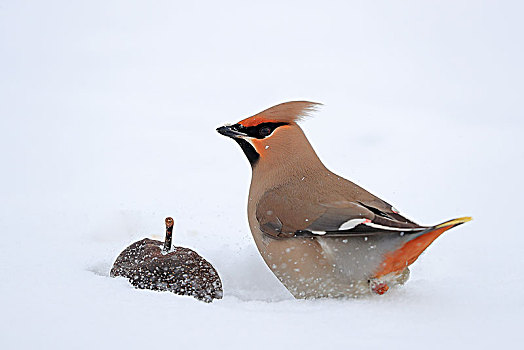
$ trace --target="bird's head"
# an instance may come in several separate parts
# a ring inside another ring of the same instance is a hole
[[[265,110],[255,115],[242,120],[235,124],[231,125],[227,125],[217,128],[218,132],[235,140],[240,146],[246,155],[250,163],[253,168],[262,161],[268,164],[276,165],[279,163],[283,164],[290,161],[293,158],[298,158],[302,155],[314,152],[297,122],[298,121],[316,109],[319,103],[303,101],[294,101],[280,104]]]

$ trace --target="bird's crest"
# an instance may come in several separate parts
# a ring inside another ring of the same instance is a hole
[[[318,108],[322,104],[308,101],[292,101],[279,104],[269,108],[255,115],[238,122],[246,127],[255,126],[265,122],[283,122],[287,123],[296,122],[303,119],[304,117],[308,116]]]

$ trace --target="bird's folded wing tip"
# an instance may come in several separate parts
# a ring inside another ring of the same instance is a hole
[[[463,217],[447,221],[443,223],[436,226],[434,227],[436,228],[440,228],[448,226],[452,226],[460,224],[471,221],[472,219],[472,217],[468,217],[470,216],[466,217]]]

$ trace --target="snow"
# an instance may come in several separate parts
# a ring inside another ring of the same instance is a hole
[[[0,249],[0,349],[153,348],[157,346],[253,348],[459,348],[514,347],[521,343],[524,306],[522,211],[524,146],[522,97],[523,65],[521,3],[464,1],[412,2],[262,2],[203,2],[43,1],[0,1],[0,145],[1,149],[0,228],[3,239]],[[320,157],[331,170],[354,181],[401,209],[402,213],[425,225],[471,214],[475,220],[449,231],[437,240],[412,267],[409,283],[380,296],[351,300],[294,300],[272,275],[256,251],[248,229],[246,207],[251,168],[237,145],[214,131],[220,125],[235,122],[278,103],[298,99],[325,103],[318,113],[301,124]],[[216,266],[224,285],[224,298],[207,305],[190,297],[133,289],[126,280],[107,277],[115,257],[130,243],[146,237],[162,240],[165,216],[175,217],[174,244],[192,248]]]

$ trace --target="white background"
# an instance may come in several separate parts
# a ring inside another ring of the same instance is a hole
[[[257,4],[246,1],[0,1],[0,269],[0,348],[5,349],[28,348],[152,348],[156,347],[305,348],[474,348],[515,347],[521,344],[524,306],[523,247],[523,80],[523,4],[509,1],[264,1]],[[290,100],[313,100],[325,106],[302,126],[327,167],[365,187],[423,225],[471,214],[475,220],[445,234],[413,265],[411,281],[383,296],[354,300],[294,301],[263,264],[250,235],[245,211],[251,168],[236,143],[215,133],[215,127],[245,118],[275,104]],[[170,215],[176,219],[175,244],[193,248],[215,265],[224,282],[225,298],[208,305],[187,297],[133,289],[126,280],[107,277],[117,253],[136,239],[163,236],[163,217]]]

